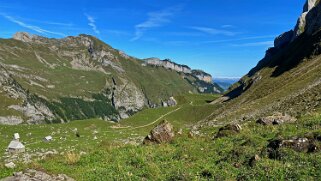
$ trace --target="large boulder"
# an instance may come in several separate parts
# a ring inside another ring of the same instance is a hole
[[[276,114],[275,114],[271,116],[261,118],[260,117],[257,121],[258,124],[267,125],[277,125],[285,123],[292,123],[296,121],[297,119],[293,117],[289,116],[291,115],[278,113]]]
[[[304,137],[294,137],[290,139],[277,139],[271,140],[267,146],[267,151],[270,159],[278,159],[282,157],[282,155],[279,150],[279,149],[284,148],[289,148],[294,150],[298,152],[302,152],[309,153],[317,151],[318,149],[315,143],[315,140]]]
[[[175,135],[173,128],[173,127],[170,123],[165,120],[164,120],[153,129],[151,131],[149,135],[147,135],[143,141],[143,144],[152,144],[154,143],[159,144],[164,143],[168,143],[172,141]]]
[[[215,137],[216,138],[226,137],[227,136],[236,134],[241,132],[242,128],[239,124],[229,124],[225,126],[219,129],[219,130]]]

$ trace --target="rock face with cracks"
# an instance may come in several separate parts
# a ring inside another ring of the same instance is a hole
[[[164,66],[147,66],[146,61],[127,55],[123,52],[112,47],[95,37],[83,34],[76,36],[70,36],[60,39],[44,37],[23,32],[18,32],[10,39],[0,39],[0,124],[8,124],[13,125],[27,123],[60,123],[83,119],[100,118],[106,120],[118,121],[122,118],[127,118],[142,109],[160,107],[165,100],[168,107],[177,104],[170,97],[192,92],[197,94],[199,87],[207,87],[205,93],[215,93],[221,88],[212,82],[204,82],[191,74],[192,70],[187,66],[177,64],[171,61],[164,61]]]

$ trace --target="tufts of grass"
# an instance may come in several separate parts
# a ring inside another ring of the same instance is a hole
[[[80,154],[73,152],[67,152],[65,155],[65,162],[69,165],[74,165],[78,163],[81,157]]]

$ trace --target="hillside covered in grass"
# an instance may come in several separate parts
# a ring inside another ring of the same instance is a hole
[[[0,150],[5,150],[12,139],[13,133],[20,133],[19,141],[26,146],[24,153],[10,154],[11,150],[0,152],[0,178],[13,179],[28,175],[33,178],[39,172],[54,176],[79,180],[268,180],[320,180],[321,174],[321,10],[320,0],[307,0],[302,14],[293,29],[282,34],[275,39],[274,46],[268,49],[264,58],[223,95],[212,94],[216,86],[211,81],[211,76],[201,71],[189,70],[187,66],[179,65],[169,60],[162,61],[153,57],[144,61],[129,56],[108,46],[94,37],[83,35],[61,39],[51,39],[19,33],[14,39],[0,40],[0,60],[4,62],[0,67],[0,84],[4,88],[0,93],[0,98],[4,100],[0,105],[0,113],[10,117],[12,123],[21,123],[18,118],[41,120],[51,123],[64,122],[64,124],[38,124],[0,125]],[[48,140],[45,136],[52,136],[53,140]],[[197,94],[204,91],[210,94]],[[32,66],[24,61],[33,62]],[[168,107],[170,101],[175,102]],[[119,122],[112,121],[122,118]]]
[[[142,141],[152,128],[160,122],[166,120],[173,124],[176,131],[183,130],[188,130],[191,125],[195,124],[198,120],[203,119],[216,109],[216,106],[207,104],[216,99],[218,95],[211,95],[187,94],[175,97],[178,101],[178,105],[174,107],[165,107],[153,109],[147,109],[142,111],[127,119],[125,119],[118,123],[108,122],[99,119],[83,120],[75,121],[64,124],[51,124],[29,125],[14,125],[8,126],[4,125],[0,125],[0,134],[1,138],[0,145],[0,149],[5,150],[12,138],[12,135],[17,132],[21,134],[21,140],[26,147],[26,152],[20,155],[17,159],[12,155],[0,152],[1,160],[5,162],[13,161],[19,165],[19,169],[28,167],[41,157],[48,158],[52,156],[63,159],[70,152],[78,155],[83,153],[90,154],[102,148],[102,144],[111,144],[113,148],[126,144],[133,145],[140,145]],[[0,177],[9,176],[12,171],[11,169],[5,169],[0,163]],[[54,140],[50,142],[44,142],[43,138],[51,134]],[[77,132],[81,137],[75,136]],[[49,152],[51,154],[44,156]]]
[[[145,108],[163,106],[171,97],[191,92],[219,93],[222,89],[214,83],[204,81],[190,71],[185,73],[163,67],[157,67],[145,64],[145,61],[129,56],[122,52],[113,48],[96,38],[88,35],[80,35],[76,37],[68,37],[61,39],[51,39],[26,33],[18,33],[11,39],[0,39],[0,95],[3,99],[0,104],[0,124],[16,124],[26,122],[30,123],[47,122],[67,122],[71,120],[94,118],[99,118],[116,121],[121,118],[125,118]]]
[[[222,126],[206,127],[199,129],[199,133],[190,134],[192,125],[204,117],[216,108],[205,103],[216,98],[211,96],[204,96],[188,95],[180,98],[181,102],[177,107],[145,110],[118,125],[114,123],[107,123],[100,120],[77,121],[66,124],[44,125],[23,126],[1,126],[1,136],[5,137],[15,132],[20,132],[27,147],[27,154],[31,155],[43,151],[45,158],[38,160],[36,156],[27,163],[16,162],[17,166],[15,169],[8,169],[0,165],[0,177],[10,176],[14,170],[23,170],[27,168],[42,170],[50,174],[64,173],[77,180],[107,180],[111,179],[122,180],[221,180],[289,180],[295,179],[312,180],[319,177],[321,173],[319,169],[321,162],[319,155],[321,148],[321,143],[318,139],[321,134],[321,121],[320,113],[303,117],[295,122],[278,125],[261,125],[254,121],[242,124],[240,132],[227,134],[223,137],[215,138]],[[175,132],[174,140],[169,143],[145,146],[141,144],[143,139],[154,126],[164,118],[173,124]],[[270,150],[275,140],[294,140],[299,138],[310,140],[316,147],[315,151],[297,150],[290,146]],[[55,132],[53,141],[45,143],[41,140],[45,133]],[[191,110],[204,113],[188,120],[183,115],[193,115]],[[0,142],[1,147],[5,147],[10,138],[6,138]],[[81,136],[77,138],[73,131],[76,127]],[[45,153],[56,148],[54,153],[45,155]],[[33,136],[24,136],[30,132]],[[182,134],[178,134],[179,130],[183,129]],[[155,122],[160,116],[162,119]],[[133,124],[135,120],[138,124]],[[98,139],[94,140],[95,135]]]
[[[321,25],[320,21],[321,15],[321,4],[317,1],[307,1],[303,13],[294,29],[284,33],[275,39],[274,46],[268,49],[264,58],[251,70],[229,89],[224,98],[214,104],[224,102],[222,108],[213,113],[209,120],[237,121],[255,119],[264,116],[268,116],[277,112],[286,113],[296,117],[314,112],[321,107],[321,73],[321,48]],[[306,8],[309,4],[309,9]]]

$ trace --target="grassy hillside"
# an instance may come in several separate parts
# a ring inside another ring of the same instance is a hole
[[[28,155],[39,152],[40,153],[44,153],[48,151],[56,150],[62,155],[58,157],[64,158],[64,156],[69,151],[75,152],[78,154],[81,152],[91,153],[100,148],[102,144],[121,145],[126,142],[135,141],[141,142],[142,140],[156,124],[165,119],[172,123],[177,131],[181,128],[185,130],[189,127],[188,126],[197,122],[197,121],[206,117],[217,107],[209,105],[207,104],[218,97],[217,95],[200,95],[189,94],[176,97],[180,104],[175,107],[148,109],[142,111],[127,119],[123,120],[119,123],[108,122],[96,119],[88,120],[74,121],[66,124],[32,125],[0,126],[0,149],[5,150],[12,137],[13,133],[20,133],[22,142],[26,145]],[[0,178],[10,174],[13,170],[4,169],[2,164],[0,164]],[[51,135],[55,138],[52,142],[43,142],[43,137]],[[20,163],[18,169],[31,166]],[[75,128],[80,135],[80,138],[76,137]],[[0,152],[3,161],[7,157],[3,157],[4,152]],[[95,135],[98,139],[94,139]],[[186,115],[189,115],[188,120]]]
[[[58,149],[62,155],[50,156],[43,160],[34,161],[29,164],[21,164],[14,170],[20,170],[24,168],[32,168],[44,170],[49,173],[64,173],[78,180],[99,180],[103,178],[109,178],[131,180],[216,180],[309,180],[320,177],[321,172],[317,169],[321,166],[319,155],[321,147],[320,142],[315,142],[318,150],[314,153],[297,152],[290,148],[283,148],[278,151],[282,156],[276,159],[270,158],[267,149],[270,142],[275,139],[289,139],[295,137],[312,137],[308,135],[321,135],[320,122],[321,118],[320,113],[301,118],[297,122],[290,124],[265,126],[259,125],[254,122],[249,122],[242,125],[242,131],[238,134],[232,134],[226,137],[213,139],[220,127],[205,127],[201,130],[201,135],[191,138],[187,136],[188,131],[184,125],[188,125],[207,115],[205,114],[194,120],[187,120],[183,115],[193,115],[192,109],[198,111],[205,106],[209,109],[216,109],[205,104],[216,97],[210,96],[187,95],[176,99],[181,100],[178,107],[153,109],[146,110],[122,122],[118,125],[98,120],[77,121],[67,124],[23,126],[1,126],[1,136],[5,137],[17,131],[21,133],[23,139],[27,146],[27,151],[35,152],[43,149],[47,150]],[[145,146],[124,145],[124,140],[145,136],[156,123],[148,125],[155,120],[166,113],[171,113],[163,118],[173,123],[175,131],[184,127],[183,135],[177,135],[172,143],[168,144]],[[54,142],[42,143],[41,138],[46,135],[55,131]],[[0,178],[10,175],[13,170],[4,168],[0,164]],[[260,159],[251,167],[250,160],[254,155],[259,155]],[[67,153],[69,151],[77,155],[77,159],[71,161]],[[0,144],[3,150],[10,139],[6,137]],[[81,137],[77,139],[72,130],[77,127]],[[98,140],[93,140],[93,134],[96,129]],[[59,137],[66,137],[66,141],[55,139]],[[28,132],[32,133],[31,137],[23,136]],[[83,151],[87,153],[80,156]]]
[[[319,48],[321,45],[321,31],[311,36],[303,35],[287,46],[278,50],[274,50],[273,55],[267,56],[262,61],[237,83],[231,89],[226,95],[231,99],[225,102],[223,107],[213,114],[209,119],[220,119],[228,121],[240,120],[260,117],[273,114],[275,112],[287,113],[293,116],[300,116],[312,112],[321,107],[321,93],[320,95],[321,83],[320,75],[321,69],[321,58]]]
[[[53,39],[25,34],[30,40],[10,39],[0,39],[0,63],[2,67],[0,71],[9,73],[14,81],[26,91],[30,96],[34,97],[48,107],[50,111],[54,114],[54,118],[46,117],[51,122],[60,122],[80,119],[99,118],[104,118],[112,120],[117,120],[119,116],[124,114],[129,116],[138,111],[150,106],[155,105],[160,106],[163,101],[167,101],[170,97],[185,94],[189,92],[197,93],[200,86],[209,86],[201,81],[189,74],[183,74],[160,67],[143,66],[143,61],[127,55],[113,48],[94,37],[87,35],[82,35],[75,37],[68,37],[61,39]],[[12,115],[9,106],[15,105],[24,106],[17,100],[13,102],[6,101],[5,103],[1,102],[0,107],[1,116],[7,117]],[[95,94],[100,94],[105,97],[104,100],[94,98]],[[13,114],[18,116],[22,119],[26,120],[28,118],[21,113]],[[206,92],[210,93],[214,93],[213,87],[221,88],[213,84],[211,89]],[[11,97],[5,93],[3,86],[1,86],[2,96]],[[10,89],[14,89],[14,86],[10,85]],[[21,102],[28,102],[28,100],[24,100]]]

